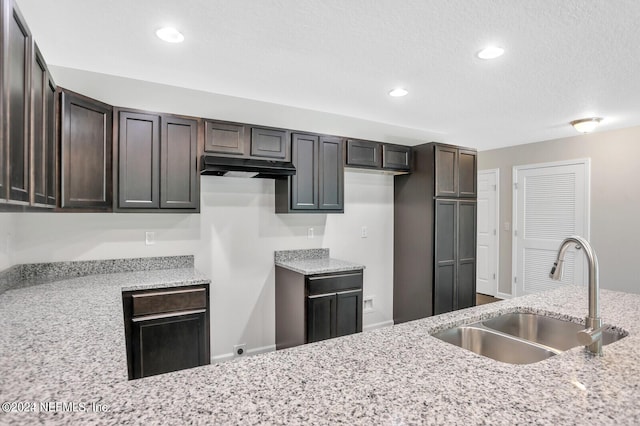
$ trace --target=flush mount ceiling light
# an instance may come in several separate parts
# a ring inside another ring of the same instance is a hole
[[[156,35],[162,40],[171,43],[179,43],[184,41],[184,37],[182,33],[180,33],[177,29],[170,27],[164,27],[157,30]]]
[[[603,118],[595,117],[591,117],[593,118],[588,118],[571,121],[570,124],[579,132],[584,133],[588,133],[593,132],[598,125],[599,125]]]
[[[483,59],[494,59],[499,57],[503,55],[504,53],[504,48],[499,47],[495,46],[487,46],[487,47],[483,49],[477,53],[478,58]]]
[[[408,91],[406,89],[402,88],[395,88],[389,92],[389,95],[393,97],[402,97],[407,95],[408,93]]]

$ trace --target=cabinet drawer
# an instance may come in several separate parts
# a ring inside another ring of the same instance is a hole
[[[144,315],[206,308],[207,304],[205,288],[161,291],[139,294],[132,294],[133,317]]]
[[[363,275],[361,269],[360,271],[348,272],[333,275],[313,276],[308,276],[307,281],[308,295],[315,295],[333,293],[349,290],[362,288],[362,281]]]

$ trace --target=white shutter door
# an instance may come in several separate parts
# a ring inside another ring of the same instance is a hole
[[[556,288],[564,284],[585,284],[585,268],[583,254],[576,255],[574,248],[567,252],[565,259],[565,272],[562,282],[550,280],[549,274],[561,242],[564,238],[573,235],[579,235],[589,239],[588,231],[589,167],[588,159],[568,164],[538,165],[514,167],[514,174],[514,271],[516,295],[528,294]]]

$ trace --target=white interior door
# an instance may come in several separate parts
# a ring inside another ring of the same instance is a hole
[[[498,270],[498,253],[499,205],[499,169],[479,171],[477,187],[478,191],[477,200],[477,257],[476,292],[493,296],[497,296]]]
[[[528,294],[555,288],[564,284],[586,284],[584,254],[577,255],[573,246],[567,253],[565,259],[565,273],[562,281],[554,281],[549,278],[549,273],[556,258],[559,245],[564,238],[573,235],[579,235],[589,239],[589,223],[590,163],[588,159],[513,167],[514,186],[513,199],[514,212],[513,217],[513,289],[516,296]]]

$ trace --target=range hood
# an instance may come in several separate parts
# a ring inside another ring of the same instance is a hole
[[[296,170],[292,162],[238,158],[220,157],[212,155],[203,155],[201,158],[201,175],[241,177],[270,178],[272,179],[285,178],[296,174]]]

